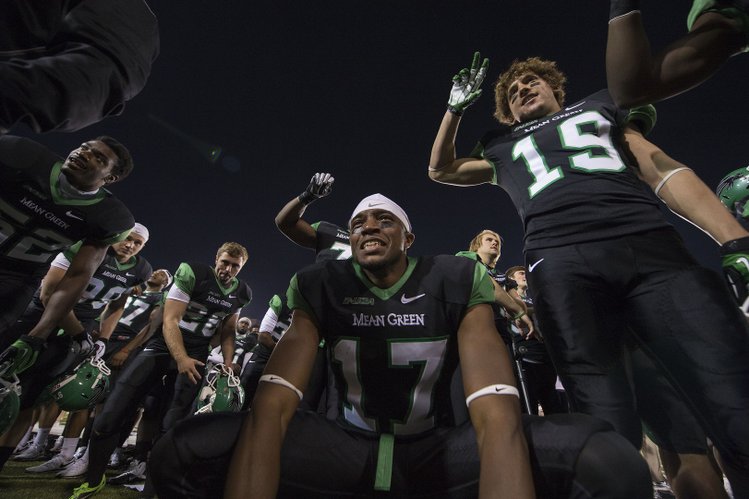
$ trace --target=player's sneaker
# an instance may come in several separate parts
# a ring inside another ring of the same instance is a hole
[[[32,442],[25,450],[19,453],[13,457],[13,460],[20,461],[30,461],[41,460],[45,457],[46,453],[46,448],[42,445],[38,445]]]
[[[39,465],[31,467],[25,469],[26,472],[33,473],[40,473],[56,471],[60,471],[72,462],[74,458],[68,458],[61,455],[57,454],[49,460]]]
[[[29,448],[29,446],[33,444],[35,437],[35,433],[32,433],[30,437],[24,442],[20,443],[19,444],[14,450],[12,456],[15,456]]]
[[[51,453],[56,453],[60,452],[64,439],[64,435],[59,435],[61,436],[58,436],[50,450]]]
[[[44,340],[39,338],[23,335],[0,354],[0,377],[8,378],[14,374],[18,374],[27,369],[35,363],[39,352],[44,344]]]
[[[145,480],[146,474],[146,461],[142,461],[135,458],[131,461],[130,465],[126,471],[110,479],[109,483],[113,485],[122,485]]]
[[[729,241],[721,246],[722,267],[727,282],[737,304],[743,310],[745,314],[749,312],[749,237]]]
[[[87,449],[87,447],[85,446],[78,446],[74,454],[74,458],[77,459],[81,458],[85,453]]]
[[[125,463],[124,451],[122,447],[118,447],[112,452],[107,466],[114,469],[121,468]]]
[[[69,499],[81,499],[93,496],[99,492],[105,487],[106,483],[106,478],[103,474],[101,480],[97,485],[92,486],[87,482],[85,482],[81,485],[73,490],[73,492]]]
[[[81,477],[87,472],[88,468],[88,455],[84,455],[79,458],[75,458],[69,462],[65,468],[57,474],[58,477],[67,478]]]

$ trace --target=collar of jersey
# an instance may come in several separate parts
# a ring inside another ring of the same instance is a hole
[[[137,264],[137,257],[135,256],[130,257],[127,262],[123,263],[120,263],[117,259],[115,255],[113,259],[114,260],[116,267],[117,265],[118,270],[124,270],[129,269],[133,267]]]
[[[215,269],[213,269],[213,273],[217,284],[224,295],[226,295],[238,288],[239,281],[236,277],[232,279],[231,283],[228,287],[224,287],[219,280],[215,273]]]
[[[384,289],[378,287],[370,281],[359,265],[355,260],[351,260],[356,274],[362,282],[366,285],[370,292],[382,300],[387,300],[397,293],[412,274],[418,260],[416,258],[408,257],[408,265],[402,277],[391,287]]]
[[[89,198],[67,198],[63,196],[59,189],[59,185],[60,179],[62,162],[57,162],[53,167],[50,174],[50,189],[54,203],[58,205],[91,205],[100,202],[105,196],[107,190],[100,188],[96,195]]]
[[[490,275],[496,275],[495,267],[491,267],[484,262],[483,261],[478,253],[474,251],[461,251],[457,253],[456,252],[456,256],[460,256],[472,259],[482,264]]]

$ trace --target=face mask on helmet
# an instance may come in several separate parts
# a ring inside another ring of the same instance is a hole
[[[749,218],[749,178],[749,167],[744,167],[731,172],[723,178],[716,189],[716,193],[721,201],[734,215],[744,218]]]
[[[63,410],[74,411],[85,409],[92,407],[103,398],[109,388],[109,376],[111,372],[102,359],[90,358],[81,363],[72,374],[63,375],[50,385],[50,392],[52,397]]]
[[[234,374],[232,370],[223,364],[218,364],[207,374],[207,383],[201,390],[198,399],[198,408],[195,414],[218,412],[237,412],[241,410],[244,403],[244,391],[240,383],[240,379]]]
[[[13,375],[10,381],[0,377],[0,435],[8,430],[13,424],[19,412],[21,388],[17,376]]]

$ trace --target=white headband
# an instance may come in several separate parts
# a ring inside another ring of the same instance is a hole
[[[410,221],[404,210],[397,204],[382,194],[377,193],[366,197],[360,201],[354,210],[349,220],[349,226],[351,221],[355,216],[364,211],[374,209],[378,209],[388,211],[397,217],[409,233],[412,229]]]
[[[144,242],[149,240],[149,232],[147,228],[145,226],[141,224],[136,222],[134,226],[131,230],[130,233],[140,235],[144,240]]]

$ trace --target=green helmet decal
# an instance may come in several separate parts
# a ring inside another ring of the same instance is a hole
[[[20,396],[21,392],[19,380],[16,375],[12,375],[11,381],[0,377],[0,435],[8,430],[13,424],[19,412],[20,406]]]
[[[218,412],[237,412],[242,409],[244,402],[244,390],[240,383],[240,379],[234,374],[232,370],[223,364],[218,364],[207,374],[207,383],[201,390],[198,399],[198,408],[195,414]]]
[[[716,190],[716,194],[724,205],[734,214],[743,218],[749,218],[749,203],[746,202],[749,200],[749,166],[732,171],[724,177],[720,182]]]
[[[50,385],[50,392],[52,397],[63,410],[70,411],[76,411],[92,407],[103,398],[109,387],[109,376],[111,372],[102,359],[96,359],[92,357],[86,360],[76,367],[73,373],[63,375]]]

